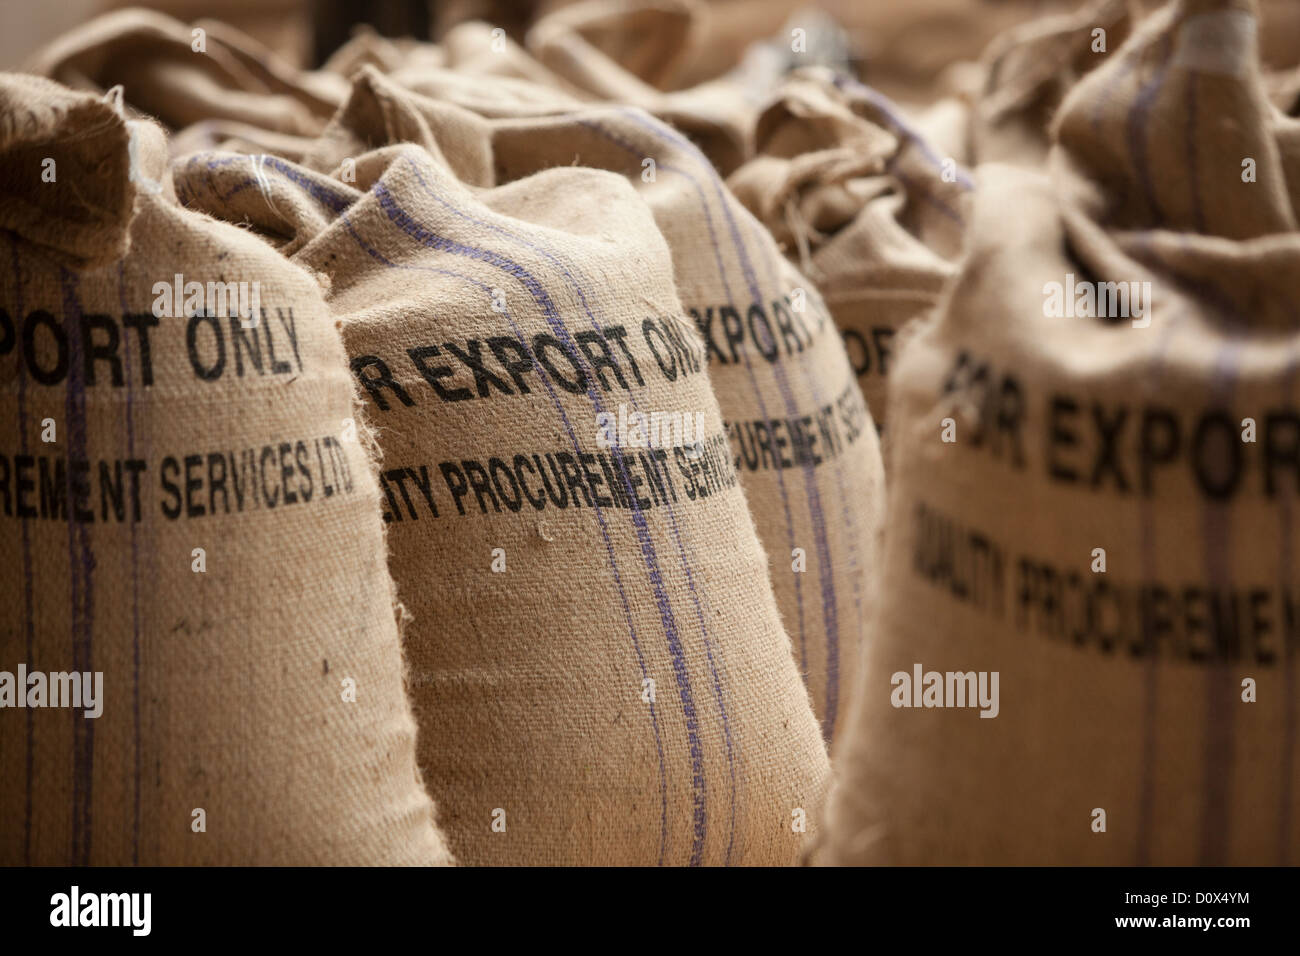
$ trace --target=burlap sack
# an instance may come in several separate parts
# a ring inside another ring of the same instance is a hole
[[[682,303],[703,338],[713,386],[726,421],[731,453],[768,556],[778,604],[826,738],[831,738],[840,718],[840,701],[856,672],[875,568],[876,539],[883,508],[883,472],[877,435],[835,328],[815,288],[781,257],[771,237],[727,190],[703,155],[678,133],[636,109],[592,108],[578,113],[488,122],[488,135],[460,164],[489,171],[501,183],[549,168],[576,164],[625,174],[652,211],[672,255],[674,279]],[[447,106],[401,90],[373,71],[358,76],[352,104],[341,112],[335,127],[356,116],[393,117],[395,140],[433,134],[437,148],[450,157],[474,139],[463,132],[468,121],[445,115]]]
[[[1285,114],[1291,116],[1300,116],[1300,69],[1275,72],[1266,75],[1265,81],[1270,100]]]
[[[316,143],[318,137],[275,132],[240,122],[225,120],[204,120],[186,127],[168,139],[169,150],[173,156],[182,156],[197,152],[217,150],[250,154],[268,154],[297,161],[309,153]]]
[[[697,35],[707,16],[707,6],[694,0],[632,0],[628,3],[605,0],[579,0],[551,10],[531,28],[526,39],[530,49],[543,62],[581,88],[590,91],[601,99],[625,101],[643,94],[647,89],[669,91],[680,88],[677,80],[686,62],[696,53]]]
[[[1080,78],[1112,57],[1129,35],[1135,19],[1141,16],[1140,0],[1092,0],[1077,9],[1031,20],[994,38],[980,59],[985,74],[975,100],[970,129],[970,151],[973,163],[1011,163],[1041,166],[1049,150],[1049,126],[1065,95]]]
[[[279,133],[307,135],[319,133],[347,92],[347,83],[334,73],[301,71],[284,62],[252,39],[225,25],[208,20],[186,25],[161,13],[132,8],[102,15],[55,40],[32,55],[24,65],[24,71],[49,77],[75,89],[102,91],[120,84],[127,104],[175,130],[205,120],[228,120]]]
[[[498,27],[486,22],[472,21],[454,25],[438,43],[385,37],[366,29],[360,30],[328,59],[321,70],[352,80],[365,66],[400,78],[401,85],[433,96],[441,84],[454,84],[463,95],[482,95],[481,112],[497,107],[512,112],[518,109],[520,98],[531,98],[532,102],[570,108],[595,97],[544,66]],[[484,77],[490,77],[493,82],[484,84]]]
[[[448,50],[455,53],[456,62],[444,68],[430,66],[428,54],[410,53],[400,67],[391,71],[390,77],[399,87],[434,99],[453,103],[484,117],[514,117],[567,112],[579,109],[591,101],[591,97],[540,66],[522,48],[508,41],[500,53],[492,52],[489,26],[481,23],[468,23],[455,28],[448,37]],[[334,123],[326,131],[327,136],[340,124]],[[538,71],[545,79],[539,82]]]
[[[1291,0],[1257,0],[1257,14],[1260,24],[1258,39],[1261,63],[1265,70],[1279,70],[1300,64],[1300,45],[1296,42],[1300,33],[1300,5]],[[1145,13],[1157,9],[1162,5],[1161,0],[1136,0]]]
[[[768,228],[786,256],[817,284],[835,321],[875,423],[883,430],[886,419],[886,380],[899,343],[898,330],[934,307],[945,282],[955,275],[970,179],[954,158],[937,152],[889,100],[857,82],[820,71],[805,71],[789,79],[756,123],[756,156],[727,179],[732,192]]]
[[[756,90],[733,75],[720,75],[685,89],[672,89],[673,78],[696,49],[701,5],[691,0],[638,0],[620,3],[609,0],[583,0],[542,17],[528,32],[526,46],[542,65],[599,100],[642,108],[684,132],[724,175],[737,167],[751,152],[750,133],[763,90]]]
[[[322,5],[314,0],[226,0],[216,5],[209,0],[148,0],[147,4],[141,4],[139,0],[83,0],[82,7],[100,12],[144,6],[184,22],[196,21],[218,13],[221,21],[247,37],[256,37],[259,45],[273,52],[281,59],[296,67],[312,63],[317,29]]]
[[[1300,860],[1298,726],[1294,695],[1300,644],[1300,597],[1295,557],[1300,526],[1300,413],[1297,388],[1298,126],[1269,107],[1259,85],[1251,6],[1238,0],[1180,0],[1142,24],[1126,45],[1073,89],[1058,117],[1050,174],[995,166],[982,171],[965,267],[940,313],[905,349],[891,381],[891,432],[895,442],[882,601],[828,817],[829,857],[840,862],[962,863],[1277,864]],[[1100,292],[1105,318],[1088,301]],[[981,687],[990,703],[971,705]]]
[[[472,21],[457,25],[443,37],[440,45],[447,67],[465,76],[503,78],[527,81],[580,100],[590,100],[600,95],[569,81],[565,76],[550,69],[512,39],[502,36],[500,28],[486,22]],[[406,65],[418,65],[429,56],[423,48],[412,51]]]
[[[404,88],[462,105],[488,116],[517,116],[576,109],[582,103],[613,102],[642,108],[682,129],[723,172],[736,168],[749,152],[749,132],[765,89],[755,89],[752,75],[724,76],[685,90],[667,90],[654,84],[666,82],[680,50],[690,50],[699,6],[679,0],[639,0],[633,4],[599,1],[573,4],[541,18],[528,34],[526,50],[508,37],[500,26],[482,22],[462,23],[447,32],[439,44],[395,42],[368,33],[356,37],[326,65],[331,72],[351,78],[365,65],[391,75]]]
[[[117,92],[107,100],[29,76],[1,74],[0,84],[0,218],[6,263],[0,283],[0,523],[0,817],[0,864],[429,864],[449,861],[418,776],[391,582],[386,572],[378,483],[350,421],[358,415],[342,345],[313,278],[246,232],[179,208],[168,179],[162,130],[144,121],[125,121]],[[196,299],[169,302],[175,282],[200,284]]]
[[[371,26],[362,24],[355,27],[349,40],[332,52],[320,67],[322,72],[333,73],[349,81],[363,66],[372,66],[386,73],[401,67],[414,55],[423,53],[425,66],[439,68],[446,65],[446,57],[441,47],[408,37],[389,38],[380,34]]]
[[[817,54],[809,24],[823,10],[836,20],[848,36],[852,50],[853,75],[908,107],[930,103],[946,88],[942,72],[956,62],[976,60],[991,39],[1032,18],[1076,8],[1080,0],[909,0],[905,2],[856,2],[848,0],[801,4],[785,0],[708,0],[698,32],[697,54],[676,73],[674,80],[683,87],[717,77],[739,63],[759,43],[779,39],[789,51],[796,27],[806,30],[807,54]]]
[[[1300,6],[1291,0],[1261,0],[1259,10],[1261,27],[1259,40],[1262,61],[1270,69],[1284,69],[1300,65],[1300,44],[1296,41],[1300,33]]]
[[[331,299],[383,448],[390,567],[414,619],[404,632],[420,734],[419,759],[456,857],[473,864],[790,864],[798,859],[830,770],[808,697],[795,670],[709,379],[705,349],[677,300],[669,254],[648,210],[621,176],[569,165],[518,179],[504,166],[501,185],[471,192],[436,153],[406,143],[356,158],[354,187],[334,177],[268,159],[263,204],[228,207],[228,197],[247,193],[248,167],[238,156],[202,155],[174,165],[192,205],[282,236],[287,226],[304,230],[293,259],[333,278]],[[685,417],[647,437],[631,423],[641,414]],[[376,105],[343,115],[394,115]],[[371,71],[358,98],[381,79]]]

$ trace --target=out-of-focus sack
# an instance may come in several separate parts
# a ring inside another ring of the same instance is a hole
[[[938,153],[888,99],[855,81],[809,70],[790,79],[758,119],[755,156],[727,179],[734,194],[767,226],[784,252],[817,284],[836,323],[874,421],[883,429],[886,422],[887,376],[896,353],[900,328],[933,308],[945,283],[955,274],[971,179],[954,158]]]
[[[891,380],[892,485],[881,606],[851,725],[836,756],[839,778],[828,817],[827,856],[836,862],[915,863],[1282,864],[1299,859],[1297,713],[1291,691],[1300,662],[1300,602],[1296,558],[1300,528],[1300,304],[1297,300],[1300,126],[1268,105],[1259,80],[1252,5],[1238,0],[1179,0],[1145,21],[1120,51],[1072,89],[1058,117],[1049,175],[1000,166],[984,169],[963,270],[935,319],[907,345]]]
[[[250,38],[224,24],[203,20],[190,26],[158,12],[130,9],[100,15],[51,42],[32,55],[22,68],[77,89],[100,91],[121,85],[126,103],[175,130],[207,120],[228,120],[276,133],[311,135],[319,133],[347,92],[347,83],[334,73],[299,71]]]

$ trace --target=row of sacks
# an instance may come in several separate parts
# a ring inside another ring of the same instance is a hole
[[[640,109],[619,106],[496,120],[409,91],[365,66],[327,127],[296,157],[222,150],[169,157],[164,129],[128,108],[130,85],[98,95],[19,73],[3,76],[0,157],[9,263],[3,285],[5,414],[4,648],[24,691],[3,713],[3,860],[15,863],[795,864],[817,831],[829,781],[827,742],[842,723],[869,612],[884,481],[877,433],[826,307],[687,137]],[[101,702],[97,718],[68,705],[73,676]]]
[[[1183,0],[1112,31],[1125,41],[1042,83],[1059,101],[1035,108],[962,143],[856,82],[814,69],[792,78],[757,118],[740,164],[720,159],[707,134],[665,111],[561,101],[534,59],[512,50],[516,75],[490,78],[421,45],[366,54],[321,130],[224,129],[168,164],[156,129],[108,101],[14,79],[10,102],[49,101],[44,121],[9,124],[14,244],[11,453],[17,536],[8,640],[53,671],[102,661],[119,726],[27,710],[24,745],[5,746],[6,804],[23,810],[5,859],[391,861],[396,819],[466,863],[1058,862],[1285,863],[1296,853],[1295,666],[1300,604],[1293,554],[1300,477],[1295,268],[1300,135],[1258,66],[1253,3]],[[265,326],[177,316],[149,322],[158,280],[259,281]],[[702,448],[606,447],[609,424],[656,413],[703,416]],[[371,789],[318,790],[324,734],[339,765],[363,764]],[[1086,36],[1112,3],[1028,36],[1021,64],[1047,60],[1040,36]],[[230,844],[157,825],[218,805]],[[890,492],[882,557],[883,476],[875,426],[889,412]],[[365,647],[392,692],[366,699],[356,657]],[[292,516],[339,505],[355,491],[354,527]],[[36,443],[46,420],[68,422],[72,453]],[[68,148],[75,190],[39,177]],[[206,535],[238,556],[194,571]],[[182,415],[148,412],[168,375]],[[338,542],[376,541],[345,568]],[[366,608],[344,641],[331,619]],[[404,710],[399,630],[417,739]],[[369,603],[356,600],[357,567],[373,577]],[[183,422],[184,448],[164,445],[169,421]],[[396,598],[382,578],[383,525]],[[827,740],[839,779],[827,801]],[[437,803],[438,838],[416,773]],[[364,749],[340,754],[339,726]]]
[[[640,107],[684,133],[703,152],[742,203],[771,231],[782,251],[823,294],[879,429],[887,423],[887,379],[908,322],[930,312],[958,267],[974,167],[995,162],[1042,168],[1051,144],[1050,124],[1068,90],[1082,77],[1109,61],[1160,0],[1054,0],[1034,3],[1037,18],[1019,1],[973,12],[963,0],[922,0],[905,10],[843,11],[842,25],[809,10],[790,15],[766,0],[741,0],[713,9],[692,0],[582,0],[543,16],[517,45],[500,26],[463,22],[434,43],[390,39],[362,30],[316,71],[296,70],[248,37],[210,20],[186,25],[155,13],[128,10],[102,17],[33,54],[25,68],[77,88],[104,90],[122,84],[130,104],[172,129],[173,156],[220,148],[310,162],[316,140],[351,93],[351,79],[368,66],[404,88],[494,119],[570,112],[598,103]],[[1265,91],[1283,113],[1300,113],[1300,55],[1285,41],[1295,33],[1297,12],[1291,0],[1258,0]],[[902,106],[845,72],[865,56],[868,76],[901,98]],[[946,69],[920,68],[941,50]],[[738,43],[756,40],[757,32],[772,35],[737,55]]]
[[[1024,47],[1021,66],[1064,45],[1091,58],[1075,77],[1039,84],[1060,97],[1042,130],[1009,107],[1003,118],[1037,144],[978,167],[956,274],[899,354],[888,384],[889,499],[880,593],[849,728],[835,757],[840,776],[828,813],[825,857],[838,862],[1280,865],[1300,860],[1297,678],[1300,674],[1300,401],[1296,371],[1300,358],[1300,124],[1294,102],[1272,99],[1258,54],[1260,23],[1252,0],[1176,0],[1127,25],[1124,42],[1093,54],[1089,19],[1120,6],[1098,3],[1044,31],[1047,48]]]

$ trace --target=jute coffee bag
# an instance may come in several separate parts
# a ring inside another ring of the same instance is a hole
[[[415,726],[406,698],[392,583],[385,569],[379,486],[355,425],[354,392],[342,344],[314,280],[248,232],[181,209],[167,179],[163,132],[151,123],[124,120],[120,98],[75,93],[37,77],[0,76],[0,214],[5,262],[0,287],[0,633],[0,860],[6,864],[429,864],[449,861],[415,765]]]
[[[537,62],[525,49],[511,40],[494,35],[495,28],[484,22],[467,22],[450,30],[440,46],[421,44],[405,52],[399,65],[385,70],[377,63],[376,68],[389,74],[394,82],[403,88],[457,104],[487,117],[535,115],[539,112],[557,112],[575,109],[592,100],[593,96]],[[389,54],[383,62],[390,62],[396,58]]]
[[[236,121],[224,120],[204,120],[186,127],[169,139],[169,147],[173,156],[182,156],[197,152],[217,150],[250,154],[268,154],[287,159],[299,161],[315,146],[317,136],[279,133]]]
[[[852,80],[818,71],[805,71],[790,78],[757,120],[755,156],[727,179],[730,189],[767,227],[785,254],[818,286],[835,321],[874,421],[883,430],[886,419],[886,381],[897,347],[899,329],[933,308],[946,281],[955,275],[970,179],[954,158],[937,151],[890,100]]]
[[[328,71],[353,79],[361,66],[369,66],[391,76],[403,87],[493,116],[531,115],[575,108],[580,104],[614,102],[643,108],[685,132],[721,171],[733,170],[749,153],[749,132],[760,101],[751,74],[722,76],[684,90],[664,87],[673,73],[672,63],[694,48],[695,25],[702,11],[697,4],[670,0],[638,0],[634,3],[583,2],[544,15],[528,33],[526,49],[507,37],[499,26],[483,22],[462,23],[450,30],[438,44],[397,42],[366,33],[354,39],[327,64]]]
[[[1296,565],[1300,480],[1297,186],[1297,124],[1269,107],[1259,86],[1251,6],[1229,0],[1182,0],[1153,15],[1104,66],[1080,81],[1061,108],[1049,174],[1004,167],[982,170],[965,267],[934,322],[908,344],[891,380],[891,431],[895,444],[882,602],[828,818],[828,856],[839,862],[966,863],[1281,864],[1299,859],[1296,681],[1300,628]]]
[[[73,88],[98,91],[121,85],[125,102],[174,130],[207,120],[228,120],[276,133],[307,135],[318,133],[347,92],[347,83],[334,73],[299,71],[248,37],[227,26],[209,20],[187,25],[163,14],[139,9],[129,9],[101,15],[60,37],[33,54],[24,65],[25,71],[49,77]]]
[[[1078,79],[1107,61],[1120,48],[1141,13],[1139,0],[1092,0],[1077,9],[1031,20],[999,35],[989,44],[980,61],[984,73],[975,99],[970,132],[970,148],[973,163],[999,162],[1038,166],[1045,162],[1050,144],[1048,132],[1057,109]]]
[[[750,132],[759,103],[739,76],[719,71],[715,77],[681,90],[672,85],[682,66],[695,54],[705,9],[693,0],[636,0],[624,4],[607,0],[582,0],[540,18],[526,36],[527,48],[541,64],[597,100],[642,108],[684,132],[724,175],[738,166],[751,152]]]
[[[407,37],[392,38],[381,35],[370,24],[356,24],[349,39],[331,53],[321,66],[321,71],[335,74],[348,81],[364,66],[372,66],[386,73],[399,68],[409,62],[415,51],[426,51],[421,65],[436,68],[446,66],[446,57],[442,47]]]
[[[791,657],[709,378],[705,348],[678,301],[669,254],[649,212],[625,180],[604,171],[564,166],[471,192],[436,153],[405,143],[357,157],[354,184],[285,163],[267,161],[268,203],[227,208],[250,176],[238,156],[197,156],[174,166],[191,204],[274,233],[300,227],[294,260],[331,278],[331,299],[383,450],[390,567],[413,620],[404,631],[420,735],[419,760],[455,855],[472,864],[788,864],[797,860],[830,771],[816,721]]]
[[[773,588],[825,735],[830,739],[839,720],[841,694],[856,671],[875,568],[876,538],[883,506],[883,472],[877,435],[836,329],[815,289],[781,256],[768,232],[729,193],[704,156],[679,133],[639,110],[602,107],[561,115],[492,120],[486,124],[488,137],[455,162],[490,172],[500,183],[521,180],[535,172],[575,164],[618,172],[628,178],[650,209],[670,251],[676,289],[703,342],[711,380],[726,423],[729,450],[768,555]],[[450,107],[401,90],[372,70],[357,77],[352,103],[342,110],[325,138],[331,140],[340,124],[374,128],[353,116],[393,117],[395,138],[414,138],[425,128],[438,140],[434,148],[450,156],[460,153],[468,120],[439,114]]]
[[[493,146],[498,168],[510,174],[573,161],[627,175],[650,207],[670,249],[678,293],[704,341],[714,388],[726,419],[730,450],[768,554],[774,590],[825,736],[831,739],[839,722],[841,696],[856,672],[875,572],[876,538],[883,510],[883,470],[875,427],[858,389],[841,340],[816,289],[783,258],[769,235],[726,189],[705,157],[678,132],[638,111],[608,108],[570,116],[495,123]]]
[[[1080,0],[912,0],[906,3],[793,3],[788,0],[639,0],[632,2],[590,0],[582,4],[557,4],[557,12],[540,20],[535,29],[550,21],[562,23],[586,46],[614,64],[629,63],[624,71],[661,90],[678,91],[704,85],[729,73],[743,74],[758,49],[766,47],[796,68],[827,63],[827,43],[848,48],[834,51],[850,72],[910,108],[931,103],[946,90],[946,68],[976,60],[992,39],[1029,20],[1075,9]],[[606,69],[585,63],[571,67],[592,75],[590,82],[608,82]],[[822,23],[833,21],[841,38],[832,42]],[[528,36],[528,46],[534,50],[535,37]],[[685,29],[675,20],[688,20]]]

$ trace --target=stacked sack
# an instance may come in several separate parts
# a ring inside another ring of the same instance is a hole
[[[298,137],[315,137],[323,128],[347,92],[347,83],[330,71],[306,72],[293,68],[249,37],[223,24],[202,20],[191,26],[154,11],[131,9],[105,14],[41,48],[23,66],[24,71],[48,77],[74,89],[100,92],[121,86],[127,103],[174,131],[190,129],[182,143],[201,136],[210,139],[240,138],[270,149],[290,149]]]
[[[899,331],[934,308],[945,283],[955,275],[971,180],[955,158],[941,154],[889,99],[850,79],[818,70],[795,73],[760,114],[755,131],[756,155],[727,179],[732,192],[766,225],[785,253],[817,284],[844,340],[845,348],[876,425],[883,430],[887,415],[887,376],[900,341]]]
[[[415,726],[407,700],[392,581],[385,568],[380,493],[338,332],[313,278],[248,232],[182,209],[170,185],[162,130],[147,121],[126,119],[120,95],[77,93],[40,78],[0,73],[0,209],[5,265],[0,283],[0,504],[3,611],[0,615],[0,861],[6,864],[209,865],[437,864],[450,861],[415,765]]]
[[[703,155],[677,131],[635,109],[603,107],[531,117],[480,118],[449,120],[446,105],[406,91],[369,68],[357,76],[352,99],[322,136],[320,150],[308,157],[313,166],[342,172],[350,154],[388,142],[420,142],[481,186],[523,178],[535,172],[573,163],[623,173],[648,205],[671,253],[675,287],[701,341],[729,438],[727,453],[738,472],[769,560],[772,585],[826,739],[831,740],[842,718],[841,700],[855,681],[873,589],[884,480],[878,437],[834,325],[816,289],[781,256],[770,234],[731,195]]]
[[[1011,163],[1036,167],[1045,161],[1050,145],[1049,127],[1067,92],[1088,72],[1107,61],[1127,38],[1140,11],[1136,10],[1137,0],[1093,0],[1072,11],[1027,22],[995,38],[981,57],[981,74],[972,109],[967,147],[972,163]]]
[[[649,209],[623,177],[581,165],[522,170],[523,152],[498,149],[489,123],[478,116],[402,92],[367,69],[320,148],[357,147],[330,175],[276,159],[211,153],[176,161],[178,190],[190,206],[263,232],[297,263],[330,277],[330,299],[381,445],[390,566],[413,619],[404,631],[419,728],[419,762],[457,859],[470,864],[791,864],[800,858],[830,775],[826,753],[768,582],[767,561],[749,514],[714,391],[705,343],[682,308],[670,253]],[[536,140],[557,143],[582,127],[568,123]]]
[[[6,537],[0,725],[0,861],[79,863],[793,864],[810,853],[831,863],[1286,863],[1297,857],[1295,667],[1300,625],[1294,556],[1300,474],[1296,281],[1300,143],[1294,57],[1257,25],[1254,0],[1176,0],[1144,20],[1151,0],[1103,0],[1015,29],[944,78],[963,95],[913,113],[839,71],[854,53],[819,16],[756,11],[745,24],[708,24],[691,1],[644,0],[557,8],[514,45],[495,24],[461,23],[434,44],[359,35],[317,72],[295,70],[229,29],[132,11],[100,18],[35,55],[28,67],[66,85],[0,74],[0,217],[12,262],[0,289],[0,359],[9,407],[0,470]],[[876,10],[860,73],[918,101],[938,88],[899,53],[919,37],[947,63],[980,41],[965,0],[925,0],[916,11]],[[762,22],[776,39],[742,59],[699,43]],[[879,427],[888,422],[892,489],[887,517]],[[1010,3],[981,32],[1021,19]],[[82,707],[49,706],[76,686]]]
[[[527,47],[539,63],[592,98],[642,108],[669,123],[693,140],[722,174],[732,171],[751,152],[750,131],[756,106],[755,91],[772,78],[774,69],[761,74],[728,72],[679,90],[672,86],[689,60],[698,54],[707,9],[692,0],[646,0],[618,5],[604,0],[583,0],[541,18],[527,35]]]
[[[368,32],[356,36],[326,63],[323,71],[353,78],[363,65],[380,70],[406,89],[459,104],[487,116],[517,116],[569,110],[585,104],[616,104],[644,109],[689,136],[722,174],[732,171],[752,153],[752,122],[764,98],[790,63],[816,63],[822,18],[810,15],[805,22],[812,49],[795,54],[787,38],[756,49],[754,58],[679,89],[687,65],[709,54],[701,47],[708,33],[708,8],[694,0],[582,0],[542,16],[528,32],[522,46],[510,40],[499,26],[473,20],[450,29],[437,44],[391,40]]]
[[[1296,704],[1300,609],[1295,558],[1300,522],[1300,414],[1297,410],[1300,126],[1267,103],[1258,71],[1255,10],[1247,0],[1177,0],[1145,21],[1068,95],[1056,119],[1048,173],[999,166],[981,169],[965,264],[934,320],[907,346],[892,377],[890,426],[895,444],[882,603],[828,815],[827,860],[850,863],[1280,864],[1300,856]]]

